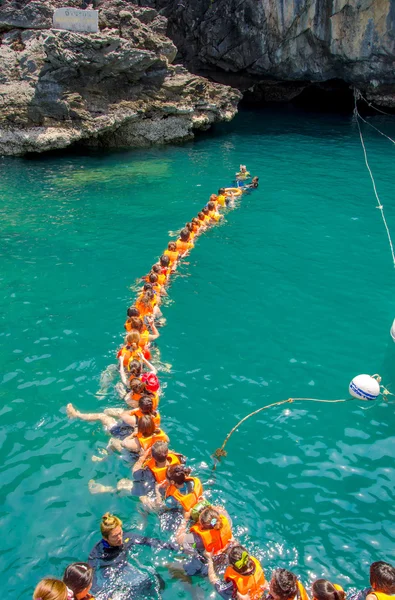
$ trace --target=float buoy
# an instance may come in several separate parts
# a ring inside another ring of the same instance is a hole
[[[353,378],[349,386],[349,392],[352,397],[362,400],[375,400],[379,396],[380,392],[380,385],[378,381],[373,377],[364,373]]]
[[[233,192],[234,196],[241,196],[243,192],[241,188],[239,187],[231,187],[229,188],[225,188],[225,192],[228,194]]]
[[[395,318],[394,320],[391,327],[390,332],[390,334],[394,342],[395,342]]]

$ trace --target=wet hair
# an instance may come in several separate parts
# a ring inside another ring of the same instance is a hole
[[[170,260],[168,256],[166,255],[162,255],[160,258],[160,262],[163,268],[164,267],[168,267],[170,263]]]
[[[236,571],[237,572],[242,574],[247,572],[253,574],[255,571],[255,565],[250,556],[248,556],[248,559],[244,567],[240,568],[236,567],[235,563],[239,561],[243,558],[243,554],[246,553],[248,554],[247,550],[241,545],[234,545],[230,550],[228,556],[229,562]]]
[[[150,282],[146,282],[143,287],[144,292],[149,291],[147,290],[152,290],[152,284]]]
[[[177,249],[176,242],[172,241],[171,240],[168,244],[168,250],[172,252],[177,251]]]
[[[192,224],[194,224],[200,226],[200,223],[199,218],[195,217],[192,220]]]
[[[375,591],[382,592],[386,594],[391,595],[395,594],[395,568],[390,564],[383,561],[376,561],[370,565],[370,581],[371,585]]]
[[[149,276],[149,281],[152,285],[153,284],[157,283],[158,279],[158,277],[156,273],[152,273],[152,271]]]
[[[287,570],[282,568],[278,568],[273,572],[271,582],[270,584],[272,587],[274,594],[280,598],[287,600],[290,598],[294,598],[297,593],[298,588],[297,585],[297,579],[295,575],[291,572]]]
[[[135,393],[141,393],[145,391],[145,384],[141,380],[136,377],[132,378],[131,378],[129,382],[129,386],[132,392]]]
[[[82,562],[78,562],[70,565],[66,568],[63,577],[63,581],[66,585],[74,594],[78,594],[91,587],[94,573],[93,568],[86,563]]]
[[[140,341],[140,335],[138,331],[131,331],[126,337],[126,341],[127,345],[132,346],[138,346]]]
[[[259,181],[259,177],[258,176],[254,176],[252,179],[252,182],[257,182]]]
[[[148,414],[150,415],[153,411],[153,402],[152,397],[148,396],[142,396],[138,402],[140,410],[141,410],[143,414]]]
[[[159,441],[154,443],[151,450],[152,458],[153,456],[154,460],[158,462],[162,462],[166,460],[169,452],[168,445],[166,442]]]
[[[181,241],[185,241],[184,242],[188,241],[188,240],[190,236],[190,232],[188,228],[185,228],[180,231],[180,237]]]
[[[144,324],[142,319],[139,317],[131,317],[129,320],[132,330],[136,330],[140,333],[143,328]]]
[[[174,465],[167,468],[166,476],[169,481],[174,481],[174,483],[178,485],[182,485],[185,483],[186,479],[191,474],[191,469],[182,465]]]
[[[192,232],[193,231],[193,227],[192,222],[188,222],[187,224],[186,222],[185,229],[188,229],[189,232]]]
[[[137,422],[137,428],[138,432],[144,437],[148,437],[152,436],[155,432],[157,428],[154,420],[151,415],[147,414],[139,418]]]
[[[161,268],[159,264],[154,264],[152,267],[151,272],[152,272],[157,274],[161,272]]]
[[[64,582],[54,578],[43,578],[37,585],[34,591],[33,596],[33,600],[67,600],[68,596],[67,586]]]
[[[131,373],[131,378],[137,378],[141,375],[142,367],[141,363],[136,359],[133,359],[129,364],[129,373]]]
[[[202,510],[199,517],[199,522],[203,529],[207,530],[212,528],[213,530],[218,521],[220,514],[218,510],[214,507],[210,506]],[[213,526],[212,522],[215,518],[216,522]],[[222,524],[220,521],[221,526],[222,528]]]
[[[206,205],[202,210],[202,212],[204,215],[208,215],[209,211],[208,207]]]
[[[218,195],[225,195],[226,192],[225,187],[224,189],[223,187],[218,190]]]
[[[107,540],[109,535],[113,530],[119,526],[122,527],[122,521],[116,516],[108,512],[102,516],[100,528],[103,538]]]
[[[150,286],[149,289],[147,289],[143,295],[140,300],[140,302],[146,305],[149,305],[154,297],[154,293],[151,287],[151,284],[145,284]]]
[[[216,194],[212,194],[210,197],[209,202],[214,202],[214,205],[217,200],[217,198],[218,198]]]
[[[215,210],[215,203],[211,201],[210,201],[207,206],[207,207],[210,211]]]
[[[204,220],[205,215],[201,210],[198,214],[198,219],[200,220]]]
[[[127,310],[127,315],[129,318],[134,317],[139,317],[140,315],[140,311],[134,306],[130,306]]]
[[[313,597],[317,600],[344,600],[346,595],[344,591],[337,590],[332,583],[324,579],[317,579],[312,585],[312,593]]]

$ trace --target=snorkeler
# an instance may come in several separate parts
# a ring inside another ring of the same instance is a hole
[[[210,582],[215,588],[219,595],[225,600],[229,600],[241,596],[246,597],[250,600],[260,600],[263,596],[264,591],[267,589],[267,584],[263,570],[259,561],[248,553],[246,549],[242,546],[237,544],[230,549],[227,556],[229,563],[225,571],[223,582],[215,573],[213,558],[211,553],[206,553],[208,565],[208,575]]]
[[[94,570],[93,593],[104,593],[106,598],[115,598],[123,590],[128,593],[126,597],[140,598],[151,597],[158,585],[158,581],[150,577],[148,573],[141,572],[129,563],[128,557],[130,549],[138,545],[143,545],[155,548],[177,551],[179,546],[170,542],[163,542],[157,539],[143,536],[129,532],[123,533],[122,522],[117,516],[107,513],[102,518],[100,527],[102,538],[93,548],[89,555],[88,563]]]

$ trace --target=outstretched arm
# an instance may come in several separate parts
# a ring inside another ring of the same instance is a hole
[[[124,544],[129,548],[134,545],[144,545],[156,548],[163,549],[168,549],[176,551],[180,550],[178,544],[170,542],[164,542],[156,538],[147,537],[138,535],[133,533],[126,533],[124,536]]]

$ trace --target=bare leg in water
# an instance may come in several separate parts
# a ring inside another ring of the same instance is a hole
[[[69,418],[76,418],[84,421],[91,422],[99,421],[102,423],[103,427],[107,433],[110,432],[111,428],[117,424],[117,420],[115,418],[104,413],[82,413],[76,409],[70,402],[65,409]],[[122,452],[122,445],[121,441],[115,438],[111,438],[107,446],[107,454],[113,451]],[[99,462],[105,458],[92,455],[92,461]]]

